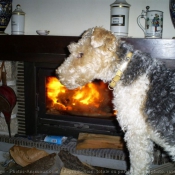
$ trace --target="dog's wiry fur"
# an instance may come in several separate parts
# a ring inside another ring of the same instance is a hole
[[[122,129],[125,133],[125,138],[130,155],[130,161],[131,165],[128,174],[133,175],[146,175],[149,171],[150,164],[153,160],[153,144],[154,142],[164,148],[172,158],[172,160],[175,160],[175,136],[174,132],[175,126],[175,72],[165,67],[164,64],[149,55],[135,49],[131,45],[121,41],[114,36],[111,32],[100,27],[96,27],[86,31],[78,43],[73,43],[68,46],[70,52],[70,56],[65,61],[56,71],[60,81],[69,89],[80,87],[95,79],[100,79],[106,82],[110,82],[115,75],[118,68],[124,60],[127,53],[132,51],[133,55],[132,58],[127,67],[124,71],[121,80],[116,85],[113,90],[113,99],[114,109],[118,111],[117,119]]]

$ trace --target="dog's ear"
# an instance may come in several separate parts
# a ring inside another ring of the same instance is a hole
[[[102,47],[106,50],[107,49],[109,51],[115,51],[117,46],[117,40],[114,34],[113,34],[109,31],[108,31],[103,28],[99,27],[95,27],[92,34],[91,39],[91,45],[95,48]]]
[[[82,38],[84,38],[91,37],[93,32],[94,28],[91,28],[89,29],[83,33]]]
[[[93,32],[93,28],[91,28],[89,29],[82,34],[82,38],[78,41],[80,45],[82,42],[83,44],[84,39],[89,38],[91,37]],[[72,53],[76,50],[77,46],[77,43],[73,42],[72,43],[71,42],[69,46],[68,44],[68,49],[70,53]]]

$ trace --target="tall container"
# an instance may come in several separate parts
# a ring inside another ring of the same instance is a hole
[[[127,37],[128,36],[129,20],[129,16],[130,4],[129,4],[124,0],[117,0],[112,4],[110,6],[111,10],[110,14],[111,18],[110,23],[110,28],[111,32],[112,32],[117,36],[123,37]]]
[[[8,25],[12,15],[12,0],[0,0],[0,35],[5,35],[7,34],[3,32],[6,30],[6,29]]]
[[[24,32],[25,28],[25,14],[22,10],[20,5],[19,4],[15,7],[17,8],[12,12],[11,23],[11,34],[14,35],[24,35],[25,31]]]

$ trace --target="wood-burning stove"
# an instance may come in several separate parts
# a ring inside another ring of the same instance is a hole
[[[25,104],[26,118],[26,135],[43,134],[61,135],[77,137],[80,132],[97,133],[101,134],[118,135],[122,134],[121,130],[116,120],[116,118],[113,112],[111,100],[112,98],[112,94],[109,89],[109,91],[104,100],[106,100],[108,103],[106,107],[108,109],[106,115],[100,111],[92,113],[95,109],[89,110],[93,106],[89,107],[85,105],[81,108],[87,108],[84,113],[81,109],[70,111],[69,110],[63,111],[59,107],[57,111],[54,107],[53,112],[48,111],[48,107],[47,102],[48,102],[47,95],[47,90],[46,86],[48,77],[55,77],[55,69],[60,65],[64,58],[60,58],[60,63],[56,64],[50,63],[33,63],[25,62],[24,72],[25,78],[25,94],[27,99]],[[101,85],[100,81],[96,79],[95,84]],[[108,91],[107,84],[105,91]],[[59,96],[57,100],[61,101]],[[55,90],[59,87],[55,86]],[[66,93],[74,93],[69,91]],[[65,100],[70,100],[69,98]]]

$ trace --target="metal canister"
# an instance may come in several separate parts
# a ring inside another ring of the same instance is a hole
[[[24,32],[25,28],[25,12],[23,12],[20,5],[19,4],[15,7],[17,8],[12,12],[11,25],[11,34],[14,35],[24,35],[25,31]]]

